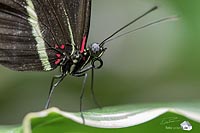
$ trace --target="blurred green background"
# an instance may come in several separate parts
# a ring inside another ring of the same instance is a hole
[[[200,1],[198,0],[113,0],[93,0],[91,24],[88,44],[95,42],[100,42],[116,30],[151,8],[155,5],[159,5],[159,9],[145,17],[122,32],[123,33],[144,24],[168,16],[177,15],[180,17],[179,21],[167,22],[155,25],[119,38],[107,44],[108,49],[103,57],[104,65],[102,69],[95,71],[95,87],[96,97],[102,106],[107,106],[138,103],[176,102],[195,101],[200,100],[200,36]],[[1,66],[0,71],[0,124],[9,124],[20,123],[25,115],[29,112],[43,110],[46,101],[52,76],[58,73],[58,70],[50,72],[15,72]],[[77,78],[68,76],[56,90],[53,95],[51,106],[56,106],[66,111],[79,111],[79,98],[82,82],[82,78]],[[87,79],[87,91],[84,97],[84,109],[88,109],[96,107],[92,101],[89,88],[90,82],[90,78]]]

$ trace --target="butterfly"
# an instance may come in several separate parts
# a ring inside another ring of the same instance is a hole
[[[51,71],[57,68],[60,68],[60,74],[53,77],[52,80],[47,102],[46,101],[45,110],[49,107],[51,97],[54,90],[63,80],[68,75],[79,77],[84,77],[80,99],[80,110],[83,119],[82,110],[82,106],[83,98],[87,76],[87,73],[90,69],[92,73],[91,89],[95,103],[99,106],[94,94],[93,85],[94,73],[94,69],[100,69],[103,65],[102,56],[106,50],[105,44],[114,38],[114,36],[127,27],[144,16],[157,9],[159,7],[155,6],[140,16],[116,31],[100,43],[93,43],[87,46],[87,41],[89,32],[92,0],[0,0],[0,64],[15,71]],[[140,27],[129,32],[132,32],[156,23],[170,19],[171,18],[166,18],[159,20]]]

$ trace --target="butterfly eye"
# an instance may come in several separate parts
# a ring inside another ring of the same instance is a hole
[[[90,48],[92,53],[95,54],[99,52],[100,51],[100,47],[98,43],[93,43]]]

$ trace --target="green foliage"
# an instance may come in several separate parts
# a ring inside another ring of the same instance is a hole
[[[22,126],[0,126],[0,133],[10,133],[8,132],[17,133],[22,133],[24,130],[24,133],[69,133],[67,132],[94,133],[92,132],[99,133],[103,132],[106,133],[111,133],[118,132],[116,133],[133,132],[179,132],[183,132],[180,125],[182,122],[187,121],[193,126],[192,133],[200,131],[200,104],[196,102],[192,103],[185,103],[163,104],[154,104],[132,105],[120,106],[108,107],[101,109],[97,109],[84,112],[85,125],[82,124],[82,118],[80,117],[80,113],[74,113],[64,112],[56,108],[52,108],[39,112],[33,113],[29,113],[24,119]]]

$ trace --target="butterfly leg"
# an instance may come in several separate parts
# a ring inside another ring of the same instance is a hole
[[[98,108],[102,108],[101,107],[99,103],[96,98],[94,90],[94,68],[92,68],[91,71],[91,86],[90,90],[91,88],[91,93],[93,100],[95,104]]]
[[[91,87],[90,88],[92,97],[95,104],[96,105],[100,108],[101,108],[100,104],[98,103],[96,97],[95,96],[94,89],[93,85],[94,87],[94,72],[95,66],[93,65],[88,66],[87,68],[83,69],[82,70],[77,72],[76,74],[80,76],[80,75],[83,76],[84,76],[83,72],[84,73],[89,70],[91,69],[92,70],[91,77]],[[83,85],[85,84],[84,82]]]
[[[84,77],[83,81],[82,86],[80,97],[80,107],[81,117],[83,121],[83,124],[85,124],[85,120],[83,114],[83,105],[82,107],[83,103],[83,98],[85,91],[85,86],[87,78],[87,73],[78,74],[80,73],[76,74],[73,74],[73,76],[80,77]]]
[[[50,88],[48,97],[47,101],[45,105],[45,109],[48,109],[50,103],[51,97],[55,88],[58,86],[61,81],[65,78],[66,74],[65,73],[60,75],[55,75],[52,79]],[[54,82],[57,78],[58,80],[55,84]]]

